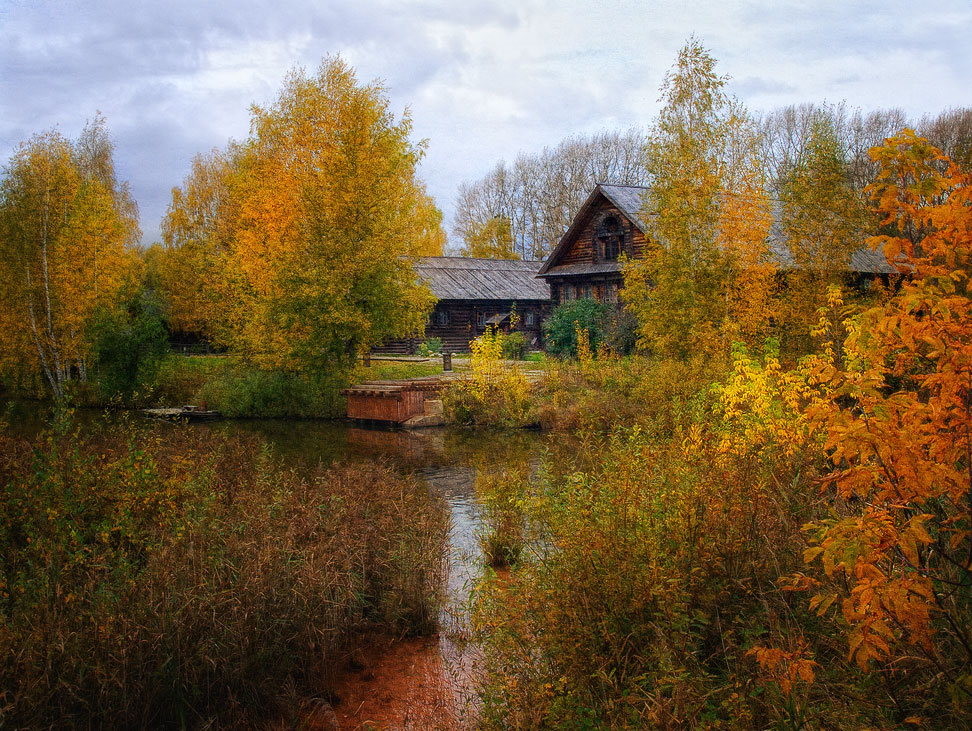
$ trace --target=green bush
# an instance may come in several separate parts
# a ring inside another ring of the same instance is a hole
[[[266,371],[242,364],[220,372],[201,386],[195,396],[195,403],[203,403],[229,417],[261,417],[272,418],[292,416],[301,417],[331,417],[341,414],[341,401],[338,393],[344,381],[325,376],[315,377],[281,371]]]
[[[526,349],[526,337],[521,331],[513,331],[502,335],[502,358],[509,360],[523,360]]]
[[[610,307],[590,297],[566,302],[556,307],[543,325],[546,348],[549,353],[562,356],[577,357],[577,329],[586,330],[590,339],[591,350],[596,351],[598,345],[604,341],[605,326]]]
[[[442,354],[442,342],[440,338],[433,337],[428,339],[417,346],[417,354],[426,357]]]
[[[156,298],[147,292],[141,291],[117,312],[102,311],[96,318],[94,325],[94,352],[99,397],[105,402],[118,398],[127,404],[137,399],[137,392],[149,388],[154,381],[162,359],[168,350],[168,335],[161,316],[161,308]]]

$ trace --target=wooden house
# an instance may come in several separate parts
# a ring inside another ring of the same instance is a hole
[[[647,228],[643,216],[646,187],[598,184],[578,211],[570,226],[536,275],[550,283],[551,298],[554,304],[584,297],[592,297],[606,301],[616,301],[618,291],[622,284],[622,276],[618,258],[622,253],[632,260],[645,257]],[[886,277],[894,272],[881,252],[863,248],[854,253],[848,266],[848,276],[859,285],[877,276]],[[787,248],[777,214],[769,234],[770,250],[781,273],[794,268],[794,263]]]
[[[623,254],[632,259],[644,257],[646,238],[646,226],[641,217],[645,187],[598,184],[576,214],[571,224],[536,275],[549,283],[552,301],[557,304],[574,299],[589,297],[607,301],[615,301],[623,280],[618,257]]]
[[[417,257],[412,264],[416,274],[431,290],[437,301],[426,325],[424,339],[439,338],[446,351],[467,351],[469,342],[483,333],[488,325],[503,329],[524,332],[528,348],[539,348],[542,343],[541,324],[551,309],[549,285],[536,277],[541,263],[536,261],[503,260],[462,257]],[[412,352],[419,341],[398,340],[387,343],[376,352]]]

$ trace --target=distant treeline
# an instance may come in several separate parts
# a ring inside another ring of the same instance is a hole
[[[543,259],[551,251],[596,183],[651,185],[646,149],[658,130],[652,127],[571,137],[537,153],[519,153],[511,164],[501,161],[481,179],[459,186],[453,231],[467,255],[503,256],[502,251],[526,259]],[[868,156],[868,151],[905,128],[913,128],[957,163],[967,166],[972,160],[972,107],[955,108],[911,120],[901,109],[880,109],[869,112],[842,103],[810,103],[786,106],[761,115],[746,115],[744,108],[734,110],[758,129],[766,193],[776,197],[789,172],[806,160],[815,124],[827,126],[839,143],[847,180],[852,189],[861,193],[874,178],[879,168]]]

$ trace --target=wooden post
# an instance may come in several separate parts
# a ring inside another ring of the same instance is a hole
[[[371,354],[369,350],[363,354],[363,367],[371,367]]]
[[[451,352],[443,351],[442,358],[443,356],[443,371],[447,372],[452,371],[452,356]]]

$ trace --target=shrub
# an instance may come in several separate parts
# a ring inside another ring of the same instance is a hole
[[[479,540],[484,557],[489,565],[495,567],[509,566],[517,562],[525,542],[525,527],[524,500],[526,496],[527,476],[524,467],[508,466],[499,470],[481,470],[477,476],[475,490],[481,504]]]
[[[442,354],[442,342],[440,338],[434,337],[435,338],[430,338],[423,342],[418,344],[417,349],[417,354],[426,357]]]
[[[516,365],[508,366],[501,363],[503,335],[493,328],[487,328],[485,333],[470,343],[472,366],[471,373],[466,377],[451,382],[443,395],[443,408],[448,419],[459,424],[475,424],[504,427],[519,427],[534,423],[530,395],[531,387]]]
[[[160,306],[155,297],[142,290],[117,312],[102,311],[96,318],[94,325],[94,349],[99,395],[104,403],[118,397],[125,403],[131,403],[139,390],[149,388],[155,379],[162,358],[168,350],[168,335],[160,313]]]
[[[344,382],[327,376],[315,376],[281,371],[266,371],[255,367],[238,364],[233,367],[221,371],[201,386],[194,397],[196,401],[202,402],[230,417],[330,417],[340,414],[341,404],[338,393]]]
[[[526,337],[521,331],[513,331],[503,335],[501,340],[502,354],[503,358],[509,360],[523,360],[526,349]]]
[[[543,325],[544,336],[547,351],[555,355],[576,357],[578,348],[577,335],[578,330],[587,332],[590,339],[590,346],[594,351],[604,339],[605,323],[609,310],[607,305],[590,297],[566,302],[556,307]]]
[[[148,431],[129,426],[82,437],[65,420],[33,444],[0,433],[0,628],[0,725],[14,727],[254,727],[260,720],[285,718],[293,693],[306,697],[324,694],[360,633],[387,632],[391,637],[431,631],[437,622],[448,520],[444,507],[423,485],[378,466],[319,467],[304,474],[282,468],[255,440],[214,438],[214,432],[198,430]]]

